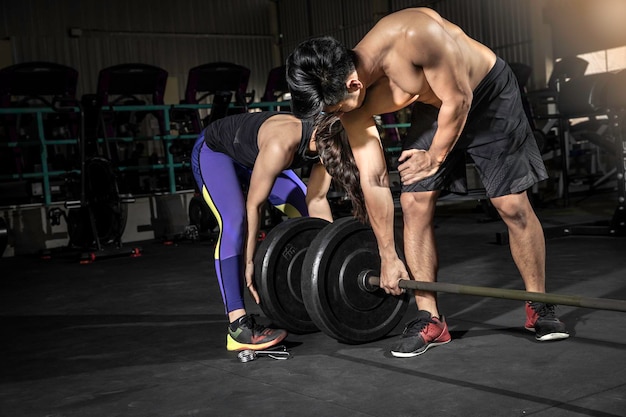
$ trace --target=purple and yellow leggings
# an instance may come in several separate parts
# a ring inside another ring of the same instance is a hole
[[[246,230],[246,216],[245,199],[242,189],[242,184],[249,185],[251,170],[240,165],[228,155],[211,150],[204,142],[204,135],[201,135],[194,145],[191,160],[193,175],[201,193],[217,220],[219,227],[219,235],[214,254],[216,273],[226,312],[244,308],[244,295],[245,281],[243,259],[243,252]],[[305,199],[306,193],[306,186],[292,170],[285,170],[277,178],[269,196],[270,203],[280,210],[289,218],[307,216],[308,212]]]

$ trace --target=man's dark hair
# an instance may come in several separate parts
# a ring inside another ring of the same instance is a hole
[[[348,93],[345,83],[349,74],[355,70],[356,54],[332,37],[327,36],[308,40],[300,44],[287,59],[286,63],[287,81],[291,96],[291,104],[292,112],[299,118],[313,117],[323,111],[324,106],[334,105],[345,99]]]

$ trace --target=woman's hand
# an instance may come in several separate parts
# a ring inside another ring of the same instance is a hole
[[[256,304],[260,304],[260,298],[256,289],[254,285],[254,263],[252,262],[246,264],[245,273],[246,281],[246,285],[253,299],[255,300]]]

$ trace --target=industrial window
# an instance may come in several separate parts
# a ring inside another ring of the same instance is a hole
[[[609,72],[615,72],[621,70],[626,69],[626,46],[620,47],[577,55],[581,58],[589,62],[585,75]]]

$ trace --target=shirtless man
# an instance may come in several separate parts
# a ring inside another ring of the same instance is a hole
[[[351,51],[330,37],[312,39],[300,44],[287,60],[287,77],[292,96],[292,108],[298,117],[309,117],[325,112],[321,119],[338,118],[345,129],[352,156],[337,157],[342,141],[342,134],[333,134],[334,138],[318,138],[318,151],[326,168],[346,189],[356,202],[364,201],[363,208],[376,236],[381,260],[380,285],[388,294],[399,295],[398,279],[435,282],[438,268],[438,260],[433,225],[436,201],[442,189],[466,193],[465,170],[465,152],[473,157],[487,194],[508,228],[512,256],[528,292],[545,292],[545,241],[541,225],[532,208],[526,192],[532,185],[548,177],[523,109],[516,80],[510,68],[487,47],[470,38],[458,27],[427,7],[400,10],[382,18]],[[412,104],[412,126],[405,139],[398,169],[402,183],[401,205],[403,214],[405,267],[397,252],[394,237],[394,208],[382,146],[373,116],[399,110]],[[446,323],[438,310],[435,292],[414,291],[418,312],[416,320],[408,323],[398,344],[391,349],[396,357],[410,357],[424,353],[429,347],[447,343],[451,340]],[[539,341],[564,339],[569,336],[564,325],[554,314],[554,305],[530,302],[526,303],[526,329],[534,331]],[[352,165],[345,162],[355,162],[358,172],[351,176],[345,173]],[[320,149],[320,143],[328,143],[328,149]]]

